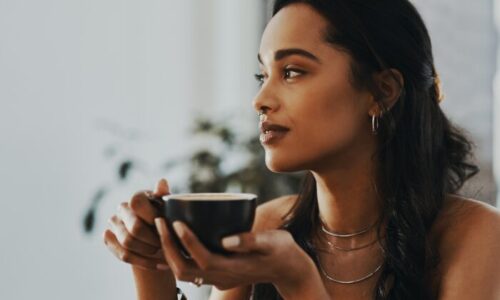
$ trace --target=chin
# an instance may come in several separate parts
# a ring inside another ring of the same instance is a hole
[[[283,173],[296,172],[305,170],[305,169],[302,165],[292,161],[292,160],[286,158],[278,159],[275,157],[271,157],[266,154],[266,158],[265,160],[267,168],[272,172],[277,173]]]

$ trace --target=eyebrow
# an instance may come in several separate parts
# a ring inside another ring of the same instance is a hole
[[[285,58],[286,57],[294,55],[298,55],[307,58],[316,62],[317,63],[321,64],[321,63],[320,59],[311,53],[305,50],[298,48],[291,48],[287,49],[282,49],[275,52],[274,58],[275,62]],[[262,64],[263,64],[260,54],[258,54],[257,57],[258,61]]]

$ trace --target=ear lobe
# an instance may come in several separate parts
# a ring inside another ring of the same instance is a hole
[[[380,72],[375,75],[374,80],[377,90],[377,96],[387,110],[390,110],[399,98],[402,92],[404,85],[404,80],[403,76],[399,70],[391,68],[392,69],[387,69]]]

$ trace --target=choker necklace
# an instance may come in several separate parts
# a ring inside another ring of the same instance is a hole
[[[340,233],[327,230],[324,224],[325,224],[323,220],[321,218],[321,227],[323,232],[331,236],[343,238],[347,237],[351,237],[355,236],[360,235],[367,232],[372,228],[375,226],[376,222],[364,229],[353,233]]]

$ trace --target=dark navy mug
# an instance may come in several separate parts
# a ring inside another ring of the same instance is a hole
[[[173,222],[177,221],[181,221],[187,225],[204,245],[209,250],[214,253],[225,254],[231,254],[223,248],[221,242],[222,238],[232,235],[250,231],[253,225],[257,203],[257,196],[253,194],[243,193],[188,193],[186,194],[176,194],[164,196],[162,198],[164,202],[161,206],[168,228],[173,234],[176,243],[182,251],[184,256],[190,257],[188,253],[181,244],[172,227]]]

